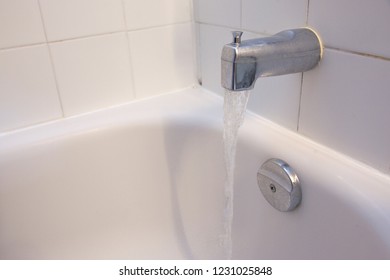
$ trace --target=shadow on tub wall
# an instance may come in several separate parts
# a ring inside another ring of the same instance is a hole
[[[224,192],[225,168],[224,170],[223,148],[221,127],[206,125],[198,120],[189,120],[184,117],[165,124],[164,135],[164,140],[167,163],[171,185],[172,212],[175,222],[176,235],[186,259],[224,259],[224,251],[221,246],[220,237],[223,232]],[[197,147],[201,147],[200,151]]]

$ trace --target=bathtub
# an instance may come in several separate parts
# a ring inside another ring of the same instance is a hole
[[[222,134],[222,98],[200,88],[193,88],[95,112],[1,134],[0,139],[0,259],[220,259],[225,257],[220,242],[224,224],[224,168]],[[390,178],[371,168],[326,148],[257,116],[248,113],[239,134],[235,180],[233,236],[233,259],[390,259]],[[258,168],[269,158],[279,158],[289,163],[299,175],[303,195],[301,204],[293,212],[279,212],[269,205],[259,190],[256,177]]]

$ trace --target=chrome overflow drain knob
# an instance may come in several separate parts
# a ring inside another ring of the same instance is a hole
[[[294,209],[300,204],[302,196],[300,184],[298,177],[294,170],[285,162],[282,160],[273,158],[265,161],[258,171],[257,176],[258,185],[265,199],[276,209],[283,212],[295,210]]]

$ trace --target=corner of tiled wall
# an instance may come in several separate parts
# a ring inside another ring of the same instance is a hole
[[[0,132],[8,131],[38,123],[82,113],[131,101],[135,98],[142,98],[190,86],[195,82],[193,51],[191,0],[6,0],[0,0]]]
[[[323,60],[317,68],[307,73],[268,78],[258,80],[249,102],[249,109],[258,114],[305,136],[372,166],[385,173],[390,173],[390,131],[388,123],[390,119],[390,34],[387,29],[390,24],[390,2],[385,0],[376,1],[350,0],[301,0],[297,1],[281,0],[194,0],[195,18],[198,30],[198,44],[201,70],[199,75],[203,86],[219,94],[223,94],[220,84],[220,53],[223,45],[231,41],[230,31],[237,29],[244,31],[244,37],[261,36],[275,33],[284,29],[309,26],[318,31],[323,40],[325,48]]]

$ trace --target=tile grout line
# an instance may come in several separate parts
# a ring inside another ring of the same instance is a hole
[[[296,127],[296,131],[299,133],[300,122],[301,118],[301,112],[302,102],[303,90],[304,74],[302,71],[301,75],[300,88],[299,100],[298,105],[297,120]],[[309,14],[310,4],[310,0],[307,0],[306,20],[306,26],[308,26],[309,22]]]
[[[197,59],[196,57],[197,63],[197,80],[200,86],[203,86],[203,81],[202,62],[202,55],[201,51],[202,47],[201,33],[202,23],[199,22],[195,16],[195,12],[194,1],[192,1],[193,8],[194,24],[195,25],[197,30],[195,35],[196,35],[197,40],[196,43],[196,53]]]
[[[300,121],[301,113],[301,106],[303,91],[303,87],[304,73],[302,72],[301,74],[300,89],[299,99],[298,106],[297,118],[296,131],[299,132]]]
[[[369,58],[382,60],[386,61],[390,61],[390,57],[385,57],[383,56],[370,54],[356,51],[342,49],[342,48],[333,47],[325,45],[324,44],[324,49],[332,50],[341,52],[346,53],[353,55],[363,56],[364,57]]]
[[[31,47],[46,45],[48,43],[45,41],[41,41],[43,42],[34,43],[24,44],[7,47],[4,47],[0,48],[0,52],[3,51],[9,51],[11,50],[24,48]]]
[[[133,94],[132,99],[137,99],[137,93],[135,83],[134,69],[132,61],[131,52],[131,48],[129,32],[127,24],[126,15],[125,4],[124,0],[121,0],[122,7],[122,11],[125,28],[125,32],[127,44],[128,61],[130,70],[131,88],[132,88]]]
[[[161,28],[178,25],[182,24],[191,23],[191,21],[183,21],[181,22],[177,22],[169,24],[166,24],[135,29],[131,29],[120,30],[108,32],[99,33],[86,35],[84,36],[72,37],[64,39],[60,39],[49,41],[47,38],[46,34],[46,30],[44,30],[45,35],[46,39],[46,42],[42,42],[26,44],[17,45],[8,47],[4,47],[0,48],[0,51],[5,51],[22,48],[28,47],[32,47],[41,45],[50,44],[54,44],[71,41],[78,40],[93,38],[103,36],[116,34],[133,32],[144,31]],[[43,22],[42,16],[41,14],[41,19]]]
[[[308,27],[309,21],[309,14],[310,4],[310,0],[306,0],[308,1],[307,4],[306,19],[306,24]]]
[[[243,7],[242,9],[243,5],[243,0],[241,0],[240,3],[240,29],[242,29],[242,28],[243,23],[242,25],[243,18]]]
[[[46,47],[47,46],[50,62],[54,78],[57,93],[58,101],[59,101],[62,115],[62,118],[65,118],[65,113],[63,104],[63,100],[62,100],[58,82],[57,75],[55,68],[52,52],[50,46],[48,39],[46,28],[46,26],[43,15],[41,5],[40,0],[37,1],[38,4],[40,15],[46,42],[45,43]]]
[[[193,51],[192,49],[193,57],[193,63],[194,79],[195,77],[194,83],[197,84],[201,85],[202,83],[200,59],[200,55],[198,52],[198,43],[200,39],[199,28],[198,28],[195,16],[195,12],[194,1],[190,1],[189,10],[189,11],[191,18],[192,41],[192,43]]]

